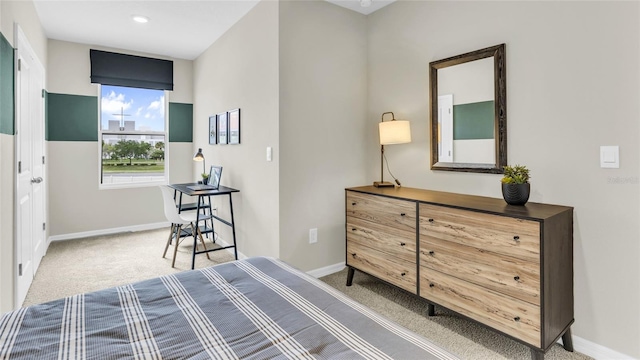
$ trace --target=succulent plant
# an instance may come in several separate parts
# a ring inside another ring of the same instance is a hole
[[[509,184],[523,184],[528,183],[530,178],[529,171],[526,166],[518,165],[513,166],[504,166],[504,176],[501,180],[502,183]]]

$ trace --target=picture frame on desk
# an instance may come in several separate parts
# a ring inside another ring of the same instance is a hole
[[[228,119],[227,112],[223,112],[216,115],[217,121],[218,143],[219,144],[227,144],[228,142]]]
[[[228,125],[229,139],[228,144],[240,144],[240,132],[241,134],[240,125],[240,108],[238,108],[228,112]]]
[[[209,144],[213,145],[217,144],[218,140],[217,133],[217,115],[213,115],[209,117]]]

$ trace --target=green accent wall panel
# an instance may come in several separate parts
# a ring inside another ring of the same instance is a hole
[[[494,135],[495,105],[494,101],[487,101],[482,102],[453,105],[453,136],[454,140],[485,139],[493,139]]]
[[[0,32],[0,133],[12,135],[15,134],[15,120],[14,81],[14,50],[6,38]]]
[[[98,141],[98,98],[95,96],[86,96],[49,93],[46,100],[47,115],[46,116],[46,140],[51,141]]]
[[[169,102],[169,142],[193,142],[193,105],[184,103],[173,103]]]

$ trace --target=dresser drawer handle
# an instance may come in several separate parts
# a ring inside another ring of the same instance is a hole
[[[516,236],[513,237],[514,241],[515,241],[519,242],[520,238],[520,237],[516,235]]]
[[[356,228],[352,228],[352,231],[356,231],[357,229]]]
[[[514,279],[515,281],[519,281],[520,279],[520,277],[519,276],[515,276]]]
[[[519,322],[520,321],[520,317],[518,316],[517,315],[514,319],[514,321]]]
[[[429,286],[431,288],[433,288],[435,285],[432,283],[430,283]]]
[[[429,253],[429,255],[433,256],[436,254],[434,253],[436,252],[432,251],[427,252]]]
[[[356,258],[356,253],[353,253],[352,256],[354,258]]]
[[[356,202],[352,202],[352,206],[355,206],[356,204]]]
[[[402,213],[399,215],[404,216],[406,215],[406,213]]]
[[[433,218],[429,218],[428,220],[431,224],[432,222],[433,224],[434,220]]]
[[[404,246],[407,244],[403,242],[402,243],[401,241],[400,246]]]
[[[404,271],[402,274],[401,272],[401,276],[405,276],[406,274]]]

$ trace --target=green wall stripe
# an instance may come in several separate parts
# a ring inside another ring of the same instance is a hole
[[[45,102],[45,127],[46,141],[98,141],[98,97],[50,93],[46,93]],[[192,142],[193,134],[193,104],[169,103],[169,142]]]
[[[483,139],[494,139],[494,122],[495,118],[494,113],[495,106],[494,101],[487,101],[482,102],[453,105],[453,114],[454,140]]]
[[[169,103],[169,142],[193,142],[193,104],[177,103]]]
[[[0,32],[0,133],[14,135],[15,131],[14,86],[14,50],[6,38]]]
[[[47,141],[98,141],[98,98],[95,96],[86,96],[50,93],[47,96],[46,137]]]

